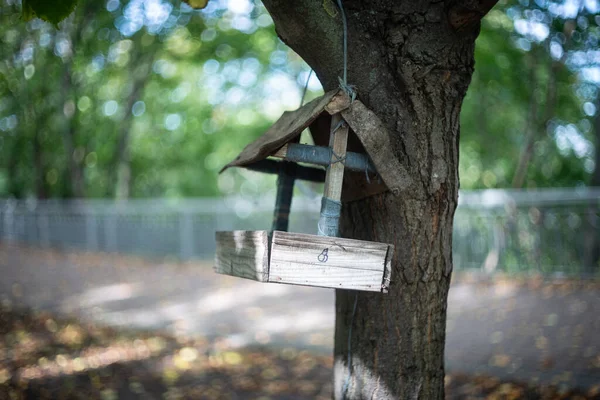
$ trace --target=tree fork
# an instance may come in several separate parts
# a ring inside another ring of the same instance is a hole
[[[377,114],[387,128],[393,153],[412,178],[397,197],[388,192],[359,201],[344,204],[341,225],[341,237],[393,243],[396,247],[390,292],[386,295],[337,290],[336,311],[334,398],[342,399],[442,399],[444,395],[444,350],[447,295],[452,267],[452,222],[458,194],[458,148],[460,108],[473,72],[474,42],[479,30],[479,21],[496,1],[395,1],[365,2],[358,0],[345,0],[344,4],[348,20],[348,83],[355,85],[362,102]],[[341,16],[334,1],[308,0],[303,1],[263,0],[274,21],[278,35],[313,68],[327,91],[336,87],[343,68]],[[350,336],[352,364],[348,365],[348,340]],[[355,295],[358,305],[354,314]]]

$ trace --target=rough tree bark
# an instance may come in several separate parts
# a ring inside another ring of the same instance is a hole
[[[458,163],[459,114],[474,68],[474,43],[479,31],[479,21],[497,1],[406,1],[380,0],[376,1],[344,0],[348,23],[348,82],[357,86],[359,98],[382,119],[388,129],[395,156],[410,174],[410,180],[399,184],[403,188],[398,196],[386,193],[344,205],[341,230],[343,237],[394,243],[396,249],[393,262],[392,284],[388,295],[340,291],[336,292],[335,399],[441,399],[444,395],[444,348],[447,295],[452,267],[452,224],[459,188]],[[342,72],[342,20],[334,0],[263,0],[274,21],[278,35],[313,68],[327,91],[335,87]],[[351,332],[352,364],[348,370],[348,339],[355,299],[357,304]]]

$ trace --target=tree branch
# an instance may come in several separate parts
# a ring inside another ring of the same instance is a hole
[[[465,0],[456,3],[449,9],[448,16],[450,25],[457,31],[466,31],[471,30],[477,27],[482,18],[494,7],[498,0]]]
[[[304,1],[266,0],[262,2],[274,20],[276,31],[280,39],[289,46],[305,60],[315,71],[326,91],[338,85],[337,77],[342,75],[342,21],[337,8],[332,11],[323,6],[323,2],[311,0]],[[321,54],[328,54],[330,57],[322,58]]]

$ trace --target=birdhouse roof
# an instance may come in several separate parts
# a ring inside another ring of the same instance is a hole
[[[326,112],[330,115],[340,113],[357,137],[372,161],[378,173],[387,187],[396,195],[411,185],[411,178],[405,168],[393,154],[393,148],[388,132],[381,120],[359,100],[352,101],[342,89],[337,89],[326,93],[294,111],[285,111],[279,119],[261,136],[246,146],[238,156],[224,167],[220,172],[232,167],[245,167],[265,159],[276,152],[283,146],[296,138],[320,116]],[[323,139],[315,137],[315,143]]]
[[[330,115],[338,113],[350,105],[350,98],[342,91],[337,89],[326,93],[320,97],[314,99],[298,109],[293,111],[285,111],[279,119],[261,136],[251,143],[247,145],[239,155],[222,169],[221,172],[230,167],[243,167],[264,159],[272,154],[284,145],[297,137],[326,110]]]

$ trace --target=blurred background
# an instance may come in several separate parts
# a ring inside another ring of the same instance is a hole
[[[64,375],[64,368],[77,372],[122,367],[122,357],[93,369],[81,354],[81,345],[113,334],[91,329],[83,323],[165,331],[155,354],[170,353],[168,367],[159,367],[164,387],[154,390],[190,398],[309,398],[328,397],[330,367],[328,355],[332,346],[333,294],[329,291],[277,286],[273,288],[211,275],[215,230],[270,229],[277,178],[241,169],[219,170],[282,114],[323,93],[320,84],[303,60],[277,38],[270,16],[258,0],[212,0],[200,12],[177,0],[81,1],[73,14],[57,26],[38,20],[22,22],[20,0],[2,0],[0,15],[0,263],[2,278],[0,289],[5,324],[0,396],[28,393],[18,385],[28,381],[32,396],[57,396],[48,380]],[[476,69],[461,115],[460,170],[461,190],[454,231],[455,276],[450,298],[447,362],[451,374],[447,382],[450,397],[461,398],[465,384],[485,398],[507,384],[518,393],[569,395],[600,396],[600,340],[592,333],[600,331],[598,275],[600,270],[600,2],[593,0],[500,1],[484,20],[476,49]],[[322,186],[298,181],[292,208],[291,230],[315,233]],[[21,341],[20,330],[41,341],[38,329],[55,334],[45,346],[76,346],[78,355],[40,356],[60,372],[46,374],[35,349],[18,355],[6,351]],[[119,386],[113,369],[97,387],[98,398],[154,398],[137,393],[146,376]],[[226,392],[239,367],[259,359],[267,368],[244,376],[254,383]],[[284,376],[309,359],[312,366],[298,387],[281,386]],[[515,302],[528,311],[518,321],[497,317]],[[278,319],[266,318],[273,296],[282,299]],[[307,297],[315,300],[310,315],[293,314],[292,309],[306,306]],[[527,339],[508,347],[510,335],[522,333]],[[203,382],[190,373],[202,359]],[[473,308],[489,310],[472,321],[468,315]],[[78,385],[96,386],[89,373]],[[248,346],[263,346],[260,353],[240,351]],[[180,386],[186,372],[192,383]],[[520,324],[524,320],[534,327],[530,331]],[[26,369],[29,362],[37,365],[35,372]],[[202,395],[190,396],[189,385]],[[196,337],[189,344],[180,337]],[[248,296],[240,303],[240,290]]]

